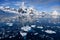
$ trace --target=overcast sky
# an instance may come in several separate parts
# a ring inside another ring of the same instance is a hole
[[[60,0],[0,0],[0,6],[8,6],[16,8],[20,8],[19,7],[21,3],[21,2],[25,2],[25,5],[28,6],[32,6],[39,10],[40,11],[47,11],[48,12],[54,10],[60,11]]]

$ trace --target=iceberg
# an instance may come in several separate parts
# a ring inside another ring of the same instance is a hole
[[[57,32],[50,30],[45,30],[46,33],[51,34],[55,34]]]

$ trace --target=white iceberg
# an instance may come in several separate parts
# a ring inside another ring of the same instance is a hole
[[[6,25],[11,26],[13,26],[13,23],[6,23]]]
[[[43,27],[41,26],[37,26],[37,28],[43,29]]]
[[[50,30],[45,30],[46,33],[51,34],[55,34],[57,32]]]
[[[21,30],[26,31],[30,31],[31,29],[31,27],[29,26],[25,26],[21,28]]]
[[[37,26],[35,25],[31,25],[31,27],[35,28]]]
[[[34,33],[34,35],[37,35],[39,33]]]
[[[24,32],[20,32],[20,33],[22,36],[26,36],[28,34]]]

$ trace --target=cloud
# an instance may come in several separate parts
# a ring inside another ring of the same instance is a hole
[[[36,5],[41,4],[46,4],[56,2],[60,2],[60,0],[24,0],[25,2],[29,2],[31,4],[36,4],[34,5],[38,4]]]
[[[19,6],[21,2],[24,2],[28,4],[35,5],[48,5],[50,3],[56,2],[60,2],[60,0],[19,0],[15,1],[5,0],[5,1],[13,4],[17,6]],[[10,1],[11,2],[9,2],[9,1]],[[15,3],[16,4],[14,4],[14,3]]]
[[[21,2],[18,2],[18,1],[13,4],[16,6],[20,6],[21,4]]]
[[[4,3],[0,4],[0,5],[5,6],[10,5],[10,3]]]
[[[8,1],[5,2],[0,4],[2,6],[8,6],[10,5],[15,6],[13,5],[18,6],[22,3],[20,2],[6,2]]]
[[[46,4],[45,5],[50,3],[53,3],[53,2],[60,2],[60,0],[17,0],[17,1],[15,0],[12,1],[11,0],[5,0],[5,2],[9,2],[10,1],[10,3],[13,3],[14,2],[14,3],[17,3],[17,4],[14,5],[19,5],[18,3],[20,3],[20,2],[25,2],[32,5]],[[17,2],[18,2],[18,3]]]
[[[48,9],[48,11],[51,7],[52,10],[59,10],[59,7],[57,6],[54,7],[53,5],[58,5],[58,2],[60,2],[60,0],[22,0],[12,1],[10,0],[10,3],[9,0],[5,0],[7,1],[1,4],[0,5],[6,6],[10,6],[9,5],[14,7],[17,6],[15,7],[20,7],[21,6],[21,2],[26,2],[24,3],[28,6],[32,6],[35,7],[35,8],[40,10],[41,8],[43,10]],[[57,2],[57,3],[56,4],[56,2]]]
[[[51,9],[54,10],[60,10],[60,6],[54,5],[56,6],[52,6]]]

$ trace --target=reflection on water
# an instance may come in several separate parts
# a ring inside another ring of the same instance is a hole
[[[35,22],[29,23],[30,22],[22,23],[25,25],[21,25],[23,24],[17,21],[16,21],[12,22],[14,21],[8,22],[0,22],[0,39],[2,39],[9,40],[7,39],[11,40],[15,39],[13,40],[60,40],[60,22],[57,17],[57,19],[44,18],[40,18],[40,19],[33,21]]]

